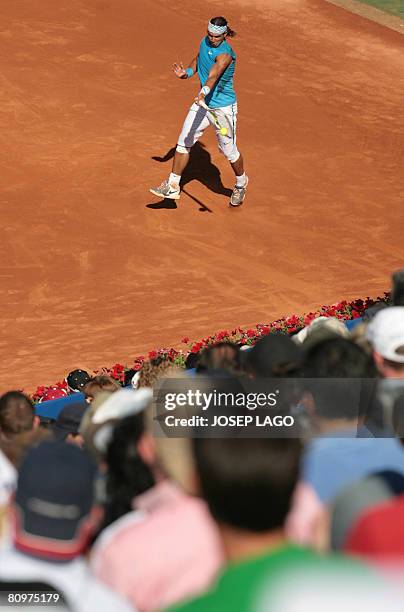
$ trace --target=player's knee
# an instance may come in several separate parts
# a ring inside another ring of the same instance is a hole
[[[189,154],[190,150],[190,147],[183,146],[179,144],[177,144],[176,149],[177,152],[180,153],[185,154]]]
[[[234,163],[238,160],[240,156],[240,152],[238,150],[236,146],[234,146],[233,152],[228,156],[227,157],[228,161],[232,163]]]
[[[227,144],[224,146],[220,146],[219,144],[219,149],[221,152],[227,159],[230,163],[234,163],[235,162],[239,159],[240,155],[240,153],[237,148],[236,144],[230,143],[232,144]]]

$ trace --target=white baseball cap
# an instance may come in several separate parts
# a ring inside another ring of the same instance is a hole
[[[378,312],[371,321],[368,326],[367,333],[368,338],[376,352],[386,359],[398,363],[404,363],[404,306],[392,306],[384,309]],[[398,352],[398,349],[403,349]]]
[[[93,424],[100,424],[112,419],[121,419],[131,415],[137,414],[146,408],[150,403],[153,397],[153,390],[145,387],[138,390],[129,389],[127,388],[119,390],[111,394],[102,404],[95,413],[92,419]]]

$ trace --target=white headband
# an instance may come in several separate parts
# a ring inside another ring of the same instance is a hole
[[[227,32],[227,25],[221,26],[215,25],[210,22],[208,24],[208,31],[212,34],[219,34],[217,35],[223,34]]]

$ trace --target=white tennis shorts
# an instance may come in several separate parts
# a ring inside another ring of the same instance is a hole
[[[195,103],[193,103],[188,113],[178,140],[178,145],[189,150],[200,138],[209,124],[215,128],[219,151],[231,162],[236,162],[240,155],[237,149],[236,142],[237,108],[237,103],[221,108],[213,109],[218,118],[221,127],[226,127],[228,131],[227,135],[221,135],[219,129],[215,126],[214,119],[208,111]]]

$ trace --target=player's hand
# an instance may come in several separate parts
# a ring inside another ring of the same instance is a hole
[[[204,101],[205,103],[205,94],[201,92],[200,92],[196,98],[195,97],[195,102],[198,106],[202,100],[203,103]]]
[[[182,62],[178,63],[174,63],[173,66],[173,71],[174,73],[177,77],[182,79],[187,78],[187,74]]]

